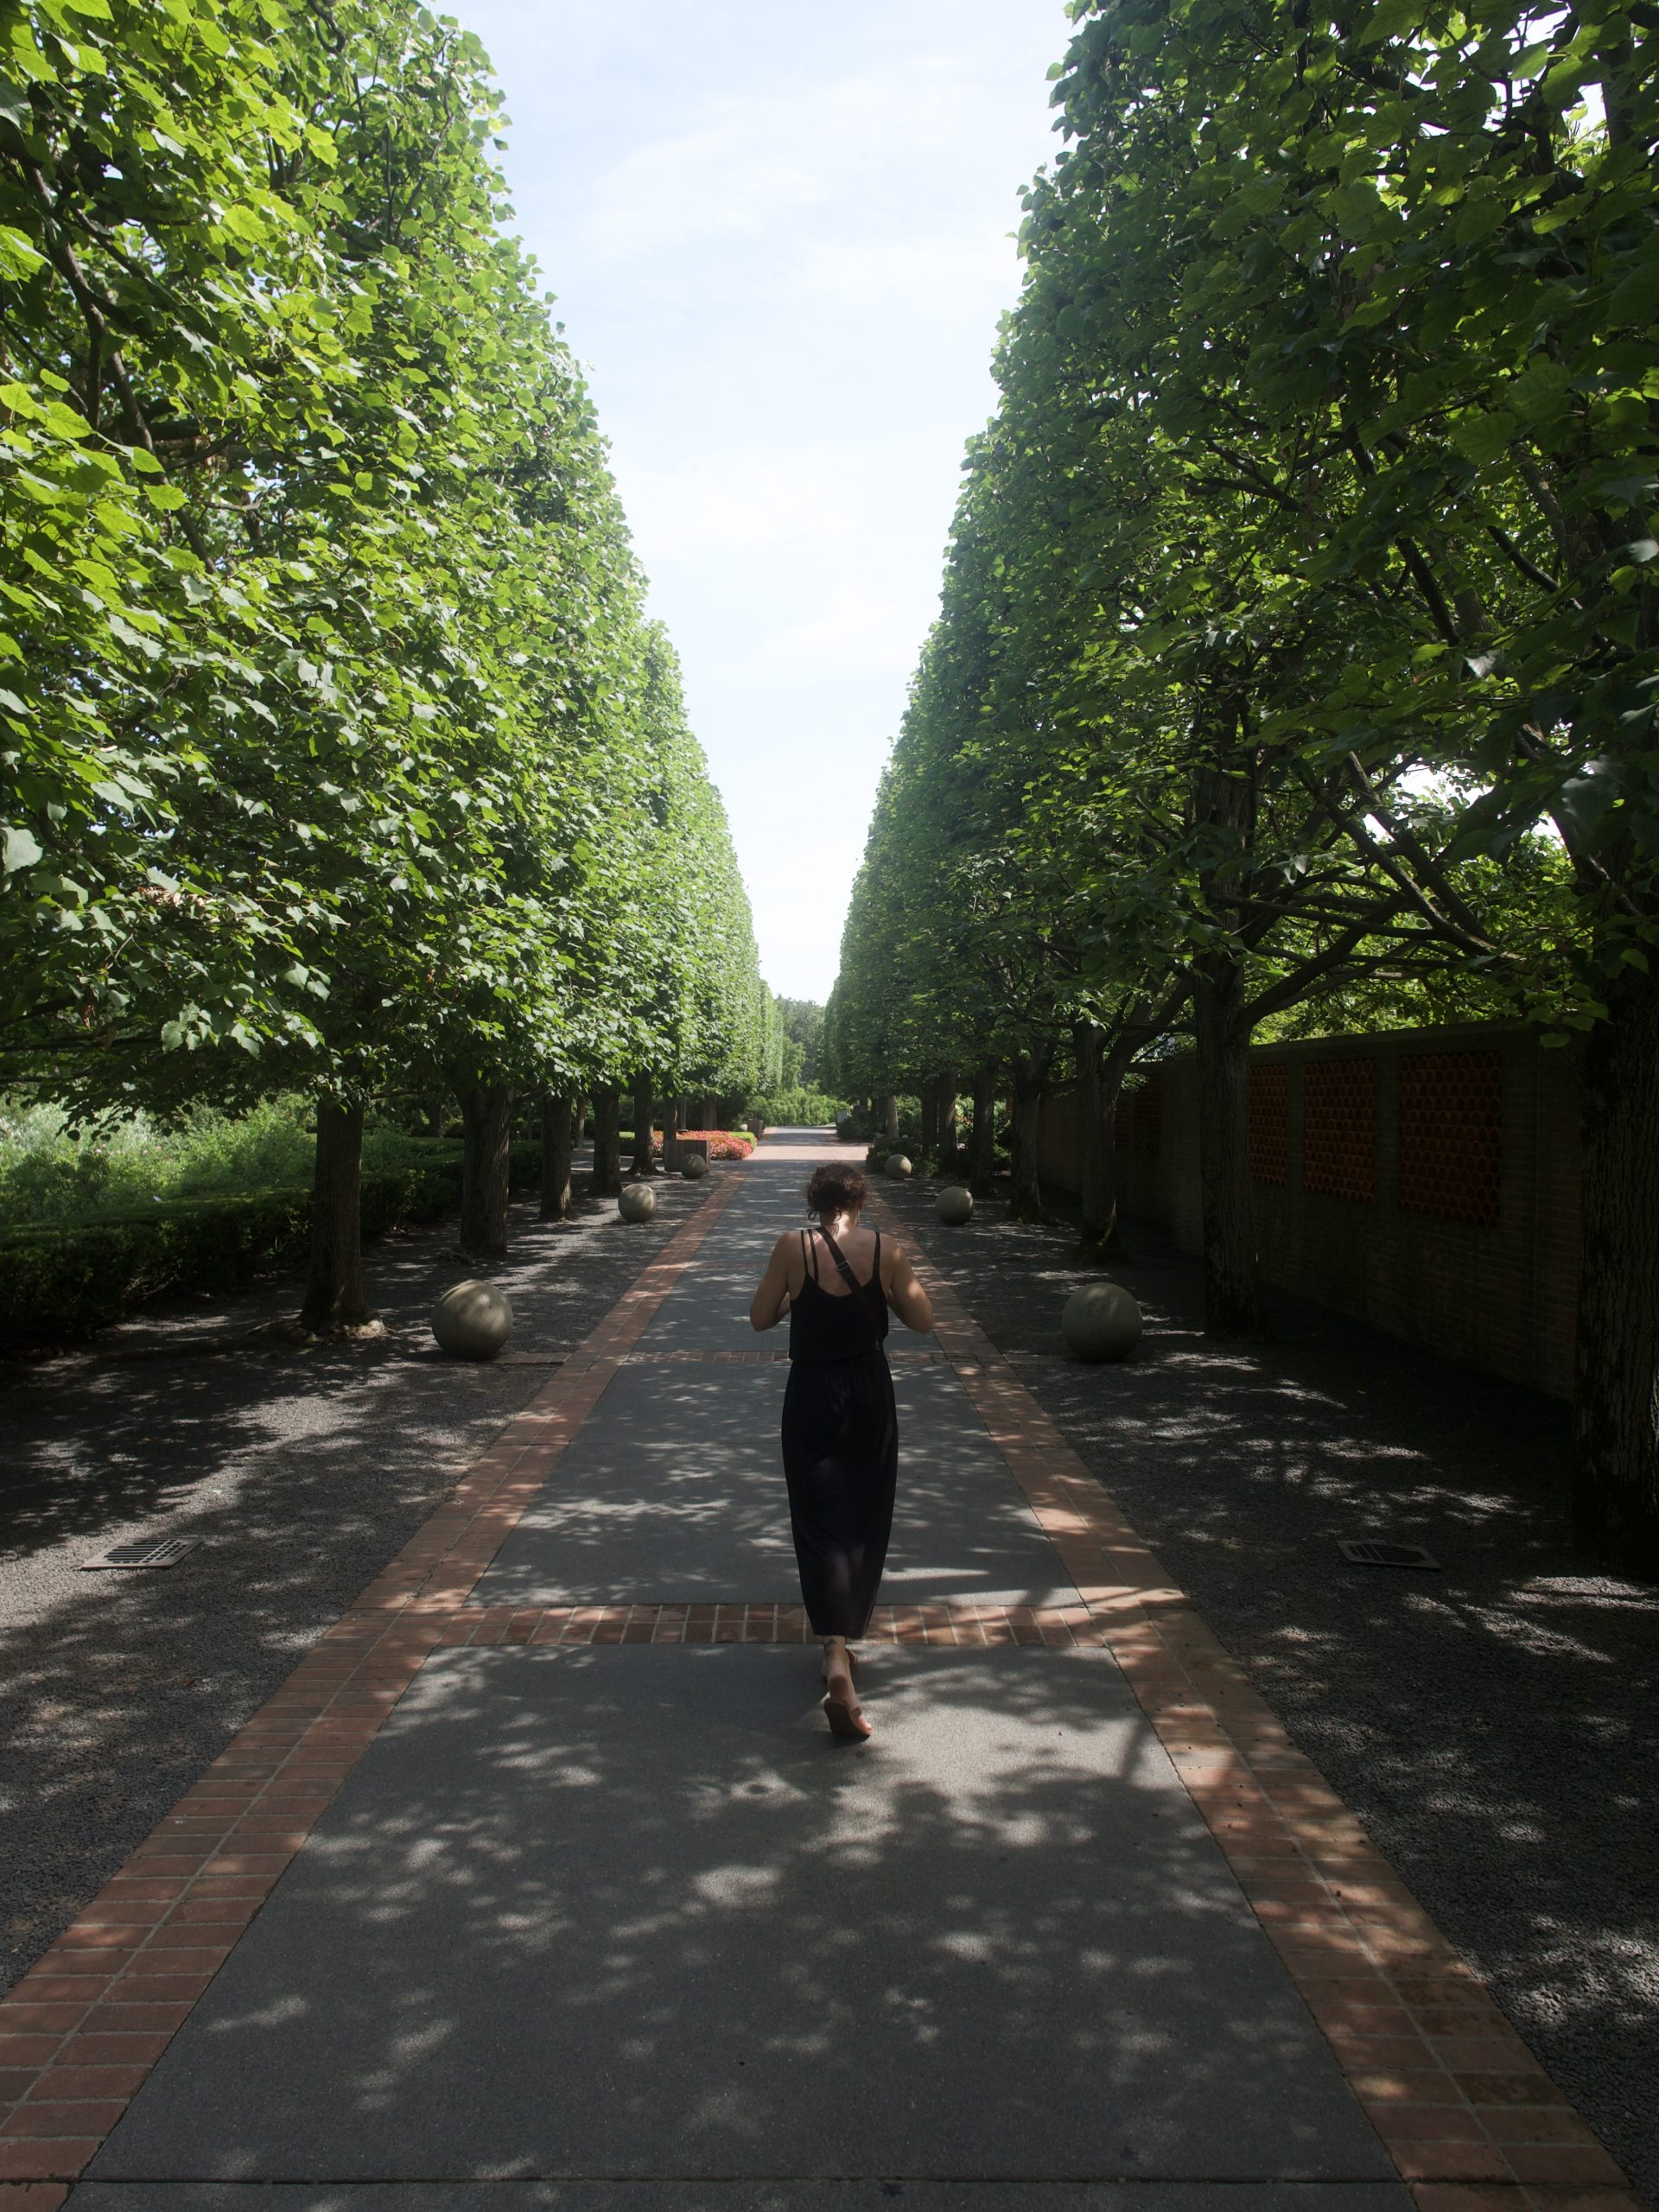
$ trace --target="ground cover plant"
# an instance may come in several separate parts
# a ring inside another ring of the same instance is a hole
[[[70,1135],[60,1109],[15,1106],[0,1119],[0,1348],[22,1350],[88,1334],[163,1292],[224,1290],[304,1255],[309,1238],[315,1139],[311,1102],[293,1096],[264,1103],[243,1116],[199,1108],[171,1128],[131,1119]],[[461,1195],[461,1141],[415,1135],[391,1120],[365,1132],[360,1207],[362,1231],[369,1236],[455,1211]],[[540,1170],[539,1147],[523,1140],[513,1146],[508,1172],[515,1186],[532,1181]]]

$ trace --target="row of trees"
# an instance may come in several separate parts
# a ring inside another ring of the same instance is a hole
[[[467,1237],[482,1252],[501,1243],[512,1100],[538,1090],[564,1118],[579,1086],[614,1129],[620,1086],[742,1093],[762,1077],[773,1014],[721,807],[687,726],[672,649],[651,620],[588,396],[520,246],[503,235],[498,99],[478,41],[405,0],[33,0],[7,7],[0,80],[0,1077],[89,1112],[309,1090],[318,1101],[317,1233],[305,1319],[320,1328],[364,1318],[356,1211],[365,1103],[394,1093],[458,1093],[467,1124]]]
[[[943,598],[875,813],[825,1029],[836,1077],[861,1093],[1002,1077],[1012,1096],[1015,1205],[1034,1200],[1036,1096],[1062,1067],[1079,1077],[1092,1131],[1085,1230],[1110,1240],[1109,1116],[1135,1056],[1186,1030],[1198,1060],[1206,1309],[1218,1332],[1261,1327],[1248,1168],[1246,1050],[1262,1027],[1520,1013],[1583,1049],[1585,1186],[1575,1501],[1585,1533],[1659,1556],[1659,804],[1656,319],[1659,317],[1659,92],[1649,0],[1592,0],[1542,12],[1514,0],[1362,0],[1339,10],[1297,0],[1102,0],[1085,6],[1056,88],[1069,145],[1027,197],[1027,283],[999,346],[1000,413],[971,448]]]

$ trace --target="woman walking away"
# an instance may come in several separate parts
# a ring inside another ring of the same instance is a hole
[[[890,1306],[912,1330],[926,1334],[933,1326],[931,1307],[903,1251],[859,1221],[868,1194],[863,1175],[849,1165],[827,1164],[816,1168],[806,1188],[807,1211],[817,1217],[817,1226],[779,1237],[751,1307],[752,1326],[764,1332],[790,1313],[790,1371],[783,1413],[782,1444],[793,1537],[808,1621],[823,1645],[824,1709],[833,1734],[862,1741],[873,1732],[856,1700],[852,1642],[865,1635],[883,1569],[894,1503],[899,1444],[893,1383],[883,1347]]]

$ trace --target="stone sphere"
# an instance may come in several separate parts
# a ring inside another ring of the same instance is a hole
[[[912,1164],[908,1157],[899,1152],[887,1155],[885,1164],[885,1172],[890,1178],[901,1179],[909,1177],[912,1173]]]
[[[618,1199],[619,1211],[623,1220],[636,1224],[649,1221],[653,1216],[656,1206],[656,1194],[646,1183],[637,1181],[626,1184]]]
[[[949,1225],[963,1225],[970,1220],[974,1209],[974,1200],[971,1192],[964,1186],[955,1185],[947,1187],[940,1192],[936,1202],[936,1214],[941,1222]]]
[[[1095,1362],[1123,1358],[1136,1346],[1142,1331],[1142,1315],[1137,1302],[1123,1287],[1111,1282],[1100,1282],[1083,1287],[1068,1296],[1061,1314],[1061,1331],[1072,1352],[1082,1360]]]
[[[485,1361],[495,1357],[505,1346],[513,1328],[513,1313],[507,1295],[492,1282],[471,1279],[455,1285],[441,1298],[432,1314],[432,1331],[440,1347],[453,1357]]]
[[[709,1162],[705,1155],[696,1153],[687,1154],[681,1166],[681,1174],[685,1179],[696,1180],[707,1176],[709,1172]]]

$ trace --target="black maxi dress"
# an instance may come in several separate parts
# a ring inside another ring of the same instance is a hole
[[[896,1486],[898,1439],[893,1387],[883,1346],[889,1317],[881,1286],[880,1236],[871,1280],[842,1296],[826,1291],[818,1277],[820,1238],[803,1231],[806,1278],[791,1312],[789,1375],[782,1419],[782,1446],[794,1543],[806,1612],[814,1635],[859,1638],[865,1635],[880,1580],[890,1535]]]

